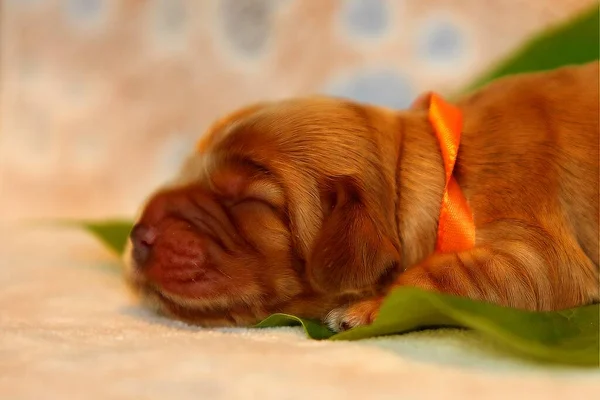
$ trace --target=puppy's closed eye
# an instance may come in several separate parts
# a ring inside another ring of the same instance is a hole
[[[244,201],[256,201],[261,202],[268,206],[278,213],[285,213],[285,197],[284,192],[281,186],[269,180],[259,180],[252,183],[243,191]]]
[[[225,201],[231,204],[236,204],[240,202],[253,201],[258,201],[263,202],[277,211],[282,211],[285,205],[285,195],[282,187],[272,175],[269,170],[256,164],[245,161],[239,163],[231,162],[228,167],[221,168],[216,170],[211,174],[208,182],[209,188],[213,191]]]

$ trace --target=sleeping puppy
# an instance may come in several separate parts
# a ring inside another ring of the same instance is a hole
[[[204,326],[250,325],[277,311],[325,321],[336,332],[372,322],[386,294],[394,287],[407,285],[528,310],[557,310],[599,301],[599,149],[599,69],[596,63],[504,78],[455,104],[463,116],[462,136],[453,176],[468,204],[474,226],[474,244],[469,248],[454,252],[440,252],[435,249],[446,179],[441,149],[428,116],[430,95],[422,95],[409,110],[397,111],[330,98],[318,97],[252,105],[214,123],[173,182],[150,197],[132,230],[128,254],[128,280],[146,303],[166,315]]]

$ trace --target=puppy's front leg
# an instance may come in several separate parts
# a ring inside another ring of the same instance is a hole
[[[531,310],[547,310],[556,307],[552,283],[549,278],[551,266],[543,256],[531,246],[519,244],[517,249],[512,242],[495,246],[479,247],[459,253],[435,254],[403,272],[389,289],[404,285],[491,302],[501,305]],[[330,328],[336,331],[345,330],[356,326],[370,324],[376,317],[384,298],[383,296],[358,302],[345,307],[337,308],[329,313],[325,321]],[[510,250],[506,251],[497,250],[503,248]]]

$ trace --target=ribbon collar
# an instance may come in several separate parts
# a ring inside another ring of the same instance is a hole
[[[461,111],[455,106],[447,102],[439,95],[432,93],[430,99],[428,117],[439,142],[445,170],[445,185],[439,218],[436,251],[442,253],[459,252],[473,248],[475,241],[475,228],[472,214],[467,201],[462,192],[453,174],[461,138],[463,120]]]

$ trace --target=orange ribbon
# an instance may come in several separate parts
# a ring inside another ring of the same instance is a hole
[[[436,251],[443,253],[458,252],[470,249],[475,245],[475,228],[472,214],[467,201],[462,192],[453,174],[461,138],[462,126],[462,115],[459,109],[455,106],[446,102],[438,94],[431,94],[429,109],[429,120],[433,127],[439,142],[445,169],[446,182],[441,206],[436,247]]]

